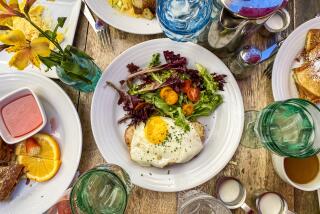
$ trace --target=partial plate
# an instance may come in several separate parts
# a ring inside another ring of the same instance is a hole
[[[222,170],[230,160],[238,147],[242,132],[244,119],[244,111],[242,97],[236,81],[229,70],[219,58],[204,48],[192,43],[180,43],[174,42],[168,39],[156,39],[139,44],[129,49],[120,55],[114,60],[103,74],[98,84],[94,94],[91,112],[91,121],[93,133],[97,144],[100,151],[107,162],[118,164],[128,172],[134,184],[147,189],[163,192],[174,192],[189,189],[199,185],[209,180]],[[132,62],[140,66],[146,67],[153,53],[157,52],[161,53],[166,50],[171,50],[188,58],[189,67],[194,67],[195,63],[199,63],[208,68],[209,71],[227,75],[227,83],[223,92],[220,92],[224,98],[224,103],[216,110],[214,114],[208,117],[199,119],[206,127],[206,136],[205,147],[201,153],[188,163],[175,165],[162,169],[151,167],[141,167],[130,159],[129,151],[124,141],[124,131],[127,125],[126,124],[118,125],[117,121],[125,114],[121,107],[117,105],[118,95],[115,91],[105,85],[107,80],[119,85],[119,81],[125,79],[128,75],[126,65]]]
[[[272,87],[274,99],[277,101],[280,100],[284,100],[292,98],[297,98],[299,97],[297,89],[293,78],[291,69],[294,64],[295,60],[299,53],[303,50],[305,43],[306,36],[308,31],[313,28],[320,29],[320,17],[312,19],[305,23],[301,25],[290,34],[281,47],[276,57],[273,68],[272,75]]]
[[[105,22],[113,27],[128,33],[145,35],[149,35],[162,33],[162,30],[158,23],[156,17],[152,20],[147,20],[149,19],[131,17],[121,13],[115,9],[111,7],[107,0],[86,0],[87,3],[91,10],[101,18]]]
[[[4,202],[0,202],[0,213],[15,214],[22,214],[27,212],[37,214],[43,213],[49,208],[55,204],[69,186],[77,170],[81,156],[82,146],[82,131],[80,121],[76,110],[72,102],[65,92],[55,83],[50,79],[39,74],[34,74],[26,72],[8,72],[6,73],[0,73],[0,97],[12,91],[22,87],[28,87],[36,93],[45,110],[47,116],[48,122],[43,131],[52,134],[58,142],[60,146],[62,163],[60,168],[56,175],[51,180],[42,183],[32,182],[27,185],[25,180],[21,181],[11,196],[10,200]]]
[[[47,19],[51,20],[55,24],[58,17],[67,17],[65,25],[63,29],[58,31],[63,33],[65,38],[62,44],[61,43],[62,47],[73,44],[75,34],[81,7],[81,0],[57,0],[53,1],[45,0],[38,0],[37,3],[45,6],[44,16],[46,20]],[[8,65],[8,63],[12,55],[4,51],[0,52],[0,72],[6,72],[10,71],[11,72],[18,71],[17,69]],[[22,72],[33,72],[40,73],[46,76],[51,78],[58,79],[58,77],[56,73],[56,69],[54,68],[46,72],[46,66],[42,65],[40,70],[34,66],[30,65]]]

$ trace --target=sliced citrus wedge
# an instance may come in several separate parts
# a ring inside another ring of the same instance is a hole
[[[26,145],[26,141],[23,141],[17,145],[15,151],[16,155],[32,156],[34,157],[52,160],[60,160],[60,150],[59,145],[57,142],[51,135],[43,133],[39,133],[33,136],[32,136],[40,146],[40,153],[39,153],[35,155],[31,155],[27,153]]]
[[[18,163],[24,165],[27,178],[34,180],[38,182],[43,182],[51,179],[57,173],[59,169],[61,164],[61,160],[52,160],[39,158],[35,157],[21,155],[17,157],[17,159]]]

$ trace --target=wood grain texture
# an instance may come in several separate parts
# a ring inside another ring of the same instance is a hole
[[[276,174],[273,169],[270,154],[264,149],[253,150],[240,146],[230,162],[219,175],[202,185],[195,188],[213,195],[216,177],[224,175],[238,177],[246,186],[248,193],[248,197],[247,201],[249,205],[254,206],[254,193],[261,190],[270,190],[279,192],[286,198],[290,209],[300,214],[315,214],[320,213],[317,198],[315,192],[303,192],[295,189],[281,180]],[[112,60],[124,51],[132,46],[141,42],[156,38],[163,37],[163,35],[147,36],[134,35],[125,33],[110,27],[112,42],[112,46],[105,49],[102,48],[97,36],[88,24],[83,15],[81,15],[74,44],[85,51],[94,58],[102,70],[105,70]],[[79,93],[68,87],[60,84],[67,92],[77,106],[83,129],[83,151],[79,170],[83,172],[95,166],[104,162],[103,158],[100,153],[94,141],[91,129],[90,116],[90,110],[92,98],[92,94]],[[171,214],[176,213],[177,205],[177,200],[181,197],[182,193],[162,193],[145,190],[136,186],[133,191],[127,209],[127,214],[147,214],[151,213],[164,214]],[[238,81],[244,101],[245,110],[260,110],[269,103],[273,101],[271,86],[271,80],[266,77],[262,72],[268,64],[263,64],[256,67],[252,75],[247,79]],[[294,28],[314,16],[316,12],[320,12],[320,0],[291,0],[288,5],[288,9],[292,17],[291,25],[284,35],[288,35]],[[257,45],[262,48],[265,47],[265,39],[257,34],[249,42]],[[235,210],[234,213],[244,213],[240,210]],[[106,105],[106,111],[109,109]]]

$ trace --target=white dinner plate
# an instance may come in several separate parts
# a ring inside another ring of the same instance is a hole
[[[0,97],[12,91],[22,87],[28,87],[32,89],[40,99],[46,114],[48,122],[43,131],[52,134],[58,142],[60,146],[62,163],[60,168],[56,175],[51,180],[42,183],[32,182],[27,185],[25,180],[21,181],[11,196],[10,200],[4,202],[0,202],[0,213],[13,214],[23,214],[27,213],[38,214],[45,212],[49,208],[62,196],[64,192],[69,186],[77,170],[81,156],[82,146],[82,133],[80,121],[76,110],[70,99],[62,89],[55,83],[48,78],[39,74],[24,72],[8,72],[6,73],[0,73]]]
[[[53,22],[54,26],[58,17],[68,17],[65,23],[64,28],[58,30],[63,33],[65,38],[61,45],[63,47],[74,44],[73,43],[81,7],[81,0],[57,0],[53,1],[45,0],[38,0],[36,4],[40,4],[46,7],[45,8],[43,16],[47,19]],[[12,55],[4,51],[0,52],[0,73],[5,72],[12,71],[10,72],[20,71],[15,68],[8,65],[8,63]],[[40,73],[46,76],[51,78],[58,79],[55,68],[53,68],[46,73],[46,66],[41,64],[41,70],[32,65],[30,65],[22,72],[33,72]]]
[[[91,10],[100,17],[103,21],[117,29],[130,33],[136,34],[149,35],[162,33],[162,30],[158,23],[156,18],[149,20],[148,19],[131,17],[121,13],[115,9],[111,7],[107,0],[86,0],[87,3]]]
[[[174,42],[168,39],[156,39],[139,44],[129,49],[116,58],[109,66],[102,76],[95,91],[91,111],[91,121],[93,133],[97,144],[100,151],[107,162],[118,164],[128,172],[134,184],[147,189],[163,192],[172,192],[185,190],[196,186],[206,182],[222,170],[233,156],[239,144],[242,132],[244,119],[244,111],[241,93],[235,80],[231,73],[224,63],[213,54],[204,48],[192,43],[180,43]],[[107,80],[112,82],[119,86],[119,81],[125,79],[128,75],[126,65],[132,62],[143,67],[147,66],[152,54],[157,52],[161,53],[166,50],[170,50],[187,57],[189,63],[189,67],[194,67],[195,63],[199,63],[206,67],[209,71],[227,75],[225,90],[221,93],[224,99],[224,103],[210,116],[199,119],[206,126],[206,135],[205,146],[202,152],[196,157],[188,163],[175,165],[161,169],[153,167],[141,167],[130,159],[129,152],[124,141],[124,131],[127,126],[126,124],[118,125],[117,121],[124,116],[124,112],[121,107],[117,105],[118,95],[112,88],[104,86]]]
[[[304,48],[306,36],[308,31],[313,28],[320,29],[320,17],[312,19],[305,23],[301,25],[291,33],[282,45],[276,57],[273,68],[272,75],[272,87],[274,99],[277,101],[280,100],[284,100],[292,98],[298,98],[299,96],[292,74],[291,68],[294,65],[295,59],[298,55]]]

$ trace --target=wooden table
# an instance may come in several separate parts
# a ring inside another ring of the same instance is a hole
[[[248,193],[248,197],[247,202],[252,205],[252,196],[254,192],[260,189],[266,189],[279,192],[285,197],[291,210],[303,214],[313,214],[320,213],[316,192],[305,192],[295,189],[281,180],[276,174],[272,166],[270,153],[263,149],[252,150],[240,145],[232,160],[219,175],[230,175],[239,178],[246,186]],[[102,49],[96,34],[89,25],[85,17],[81,14],[78,26],[74,45],[84,50],[95,59],[97,64],[104,70],[110,64],[113,59],[128,48],[144,41],[156,38],[163,37],[163,35],[147,36],[134,35],[122,32],[111,27],[112,44],[113,48]],[[95,166],[104,162],[104,161],[96,145],[92,134],[90,122],[90,111],[92,94],[80,93],[66,86],[59,82],[71,98],[77,108],[82,123],[83,131],[83,149],[79,171],[83,172]],[[147,213],[167,214],[176,213],[177,201],[182,193],[167,193],[153,192],[136,187],[133,191],[127,210],[128,214],[149,214]],[[244,101],[245,110],[259,110],[269,103],[273,101],[271,86],[271,80],[266,77],[261,70],[265,69],[266,64],[257,67],[253,75],[246,80],[238,81]],[[320,0],[290,0],[288,8],[292,18],[290,27],[286,35],[302,23],[314,17],[320,10]],[[215,179],[215,177],[206,183],[196,188],[213,195]],[[263,40],[258,36],[251,40],[256,44],[264,46]],[[233,212],[236,213],[242,213],[241,209]]]

